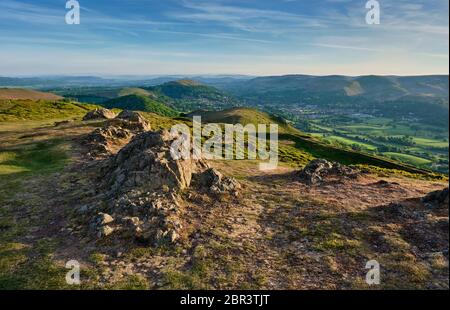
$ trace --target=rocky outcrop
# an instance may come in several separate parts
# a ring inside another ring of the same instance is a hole
[[[93,220],[91,224],[91,229],[96,233],[99,238],[108,236],[113,233],[114,230],[111,226],[107,225],[111,223],[115,220],[108,214],[104,213],[98,213],[98,214]]]
[[[177,242],[182,234],[182,227],[181,220],[184,208],[179,192],[189,187],[191,183],[193,175],[200,173],[209,167],[202,160],[186,159],[174,160],[171,154],[171,147],[175,137],[171,137],[168,131],[159,132],[145,132],[136,136],[116,154],[107,159],[101,167],[98,191],[108,203],[108,207],[102,211],[112,215],[116,220],[111,224],[106,225],[113,229],[114,235],[130,238],[131,237],[140,242],[147,244],[172,243]],[[101,238],[105,235],[101,229],[95,230]]]
[[[116,117],[116,114],[110,110],[102,108],[98,108],[100,109],[96,109],[89,112],[83,117],[83,121],[95,120],[108,119],[112,119]]]
[[[151,127],[148,121],[143,118],[138,112],[124,111],[115,118],[107,121],[102,128],[98,128],[86,137],[84,144],[88,146],[91,157],[102,157],[110,155],[116,151],[129,141],[134,135],[151,130]]]
[[[104,179],[106,181],[105,188],[109,189],[109,194],[114,195],[119,195],[127,192],[131,190],[141,189],[147,191],[162,191],[171,192],[181,190],[186,188],[190,185],[193,173],[203,170],[207,167],[205,163],[197,160],[189,159],[174,160],[171,155],[170,149],[173,141],[168,131],[162,131],[158,132],[146,132],[137,136],[114,156],[110,160]]]
[[[118,119],[125,120],[130,122],[141,123],[146,123],[147,121],[145,119],[139,112],[127,110],[123,110],[116,118]]]
[[[157,132],[145,131],[131,138],[130,142],[114,155],[109,156],[98,165],[99,173],[97,193],[99,197],[95,200],[107,202],[93,209],[87,208],[87,216],[91,216],[92,227],[97,237],[102,238],[109,235],[126,238],[132,238],[139,242],[151,245],[166,243],[171,244],[179,241],[183,235],[183,215],[185,211],[185,204],[181,196],[182,191],[191,188],[199,189],[213,195],[228,194],[237,195],[241,185],[234,179],[225,177],[215,169],[211,169],[205,161],[194,159],[174,159],[171,148],[176,137],[171,136],[169,132],[165,130]],[[112,126],[101,129],[103,133],[108,135],[108,142],[113,137],[121,136],[127,139],[130,131],[121,127]],[[139,115],[127,113],[122,120],[118,118],[112,121],[141,123]],[[124,132],[109,132],[119,128]],[[112,221],[104,214],[111,214]]]
[[[356,178],[359,173],[357,169],[342,165],[336,162],[330,162],[324,159],[315,159],[306,165],[303,170],[300,171],[299,176],[301,180],[309,185],[312,185],[320,183],[328,176],[336,176],[346,178]]]
[[[445,188],[445,189],[437,191],[432,192],[427,195],[421,199],[422,203],[429,208],[433,209],[434,208],[449,208],[449,188]]]
[[[213,168],[210,168],[201,173],[196,176],[197,182],[200,188],[217,195],[222,194],[229,193],[237,196],[239,192],[238,192],[241,186],[234,178],[224,177],[220,172]]]

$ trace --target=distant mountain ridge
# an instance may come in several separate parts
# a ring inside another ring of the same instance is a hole
[[[361,113],[396,118],[411,117],[420,119],[430,124],[448,125],[449,103],[449,75],[411,76],[361,76],[357,77],[339,76],[323,76],[289,75],[283,76],[261,77],[228,85],[223,89],[250,105],[272,110],[294,110],[303,106],[315,106],[319,109],[350,111],[349,113]]]
[[[374,100],[395,100],[407,95],[420,96],[431,96],[439,98],[448,98],[449,94],[449,80],[448,75],[410,76],[373,76],[375,75],[353,77],[336,75],[326,76],[288,75],[286,76],[278,76],[260,77],[249,80],[239,82],[228,86],[226,89],[236,95],[243,96],[261,96],[265,94],[272,96],[277,93],[284,92],[290,93],[294,92],[299,95],[318,94],[322,93],[327,94],[331,93],[340,96],[346,96],[350,97],[359,96],[367,97],[372,96]]]

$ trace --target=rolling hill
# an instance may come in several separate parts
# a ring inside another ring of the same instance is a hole
[[[309,106],[335,111],[340,110],[341,114],[364,113],[384,117],[402,118],[407,117],[415,118],[424,123],[431,124],[448,125],[449,97],[449,80],[448,75],[414,76],[364,76],[354,77],[333,75],[335,76],[328,76],[286,75],[282,76],[260,77],[248,80],[242,80],[226,85],[222,85],[223,89],[251,105],[278,110],[283,109],[289,111],[293,111],[300,107]]]
[[[202,122],[211,123],[240,124],[244,125],[251,124],[257,125],[258,124],[278,124],[280,129],[284,131],[293,131],[298,132],[295,128],[291,127],[284,119],[258,110],[254,108],[242,107],[232,108],[219,111],[212,111],[198,110],[185,115],[186,117],[191,118],[194,116],[202,116]]]
[[[382,101],[399,99],[405,96],[412,96],[440,98],[448,99],[448,95],[449,80],[447,75],[416,76],[361,76],[355,77],[335,75],[329,76],[287,75],[285,76],[277,76],[259,77],[248,80],[241,80],[231,84],[227,84],[224,89],[229,91],[238,96],[250,97],[260,97],[263,95],[268,95],[267,101],[284,93],[285,100],[294,100],[294,102],[298,102],[302,100],[326,98],[327,94],[332,94],[338,97],[361,97],[375,101]],[[299,98],[290,98],[289,95],[299,95]]]
[[[122,97],[130,95],[136,95],[149,98],[150,100],[157,101],[180,111],[189,112],[199,109],[216,110],[233,107],[242,105],[240,101],[228,94],[213,87],[191,80],[184,79],[180,80],[167,82],[157,86],[113,87],[89,87],[61,88],[51,89],[56,93],[67,98],[75,99],[81,102],[100,104],[109,104],[109,101]]]
[[[279,124],[279,137],[281,146],[280,151],[282,155],[289,151],[289,157],[295,158],[299,151],[306,153],[310,156],[336,161],[350,165],[369,165],[387,169],[392,169],[406,171],[411,173],[428,174],[429,171],[424,170],[386,158],[367,154],[362,152],[344,149],[327,144],[320,140],[305,134],[290,125],[282,118],[251,108],[234,108],[221,111],[197,111],[184,115],[190,118],[197,115],[202,117],[202,122],[207,123],[240,124],[244,125],[249,124]],[[283,150],[283,145],[291,145],[292,143],[296,146],[294,148],[290,147]]]
[[[184,79],[165,83],[157,86],[146,88],[145,89],[171,102],[179,111],[188,112],[199,109],[212,110],[219,110],[240,105],[239,101],[226,93],[210,86],[208,86],[192,80],[188,80]]]
[[[43,92],[29,89],[13,88],[0,88],[0,100],[12,100],[16,99],[29,100],[58,100],[63,99],[63,97],[47,92]]]
[[[115,108],[125,110],[132,110],[155,113],[164,116],[177,116],[179,113],[165,104],[160,102],[153,99],[148,96],[136,94],[132,94],[123,96],[112,99],[101,104],[103,106],[110,109]]]
[[[85,115],[89,111],[99,107],[98,106],[71,102],[41,100],[37,101],[29,100],[0,100],[0,122],[19,122],[25,120],[46,120],[63,119],[73,117],[80,117]]]

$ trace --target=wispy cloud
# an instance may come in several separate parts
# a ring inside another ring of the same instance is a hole
[[[369,73],[378,73],[383,70],[399,72],[440,72],[447,70],[448,60],[448,0],[381,0],[381,25],[371,26],[365,23],[365,0],[327,0],[317,1],[295,0],[165,0],[135,0],[131,1],[111,0],[82,1],[81,25],[71,26],[64,24],[66,11],[63,0],[0,0],[0,72],[19,70],[77,71],[90,69],[102,71],[151,73],[163,70],[173,73],[177,70],[210,72],[269,73],[315,73],[354,73],[364,69]],[[70,51],[70,64],[66,63]]]
[[[372,48],[358,46],[344,45],[335,44],[317,43],[313,43],[312,46],[327,48],[336,49],[344,49],[351,50],[362,51],[377,52],[381,51],[380,49],[376,49]]]

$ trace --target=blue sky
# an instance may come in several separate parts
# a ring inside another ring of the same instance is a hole
[[[111,0],[79,0],[81,7],[81,25],[69,25],[65,24],[66,0],[0,0],[0,76],[58,74],[135,75],[184,74],[229,74],[274,75],[301,73],[322,75],[333,74],[359,75],[368,74],[397,74],[402,75],[448,73],[449,25],[448,14],[449,0],[379,0],[381,7],[381,25],[366,25],[366,0]]]

